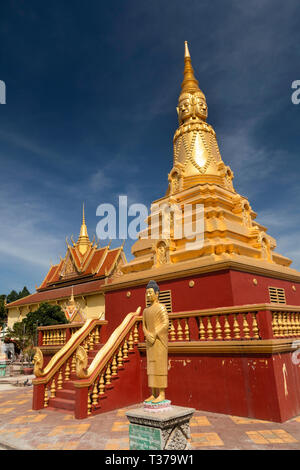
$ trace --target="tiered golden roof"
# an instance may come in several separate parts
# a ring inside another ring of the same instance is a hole
[[[232,184],[233,173],[229,166],[223,162],[213,127],[206,122],[208,111],[205,95],[200,89],[195,76],[187,43],[185,42],[184,75],[177,109],[179,124],[173,139],[174,156],[172,169],[168,176],[169,185],[166,196],[154,202],[156,214],[160,212],[162,207],[178,206],[181,210],[186,203],[193,206],[193,221],[195,221],[197,204],[203,208],[203,219],[202,242],[197,249],[187,237],[178,238],[174,237],[174,217],[171,210],[171,231],[169,237],[164,237],[161,222],[157,222],[158,218],[153,217],[148,219],[148,228],[140,234],[139,238],[132,248],[135,259],[121,268],[124,273],[136,272],[185,261],[202,260],[204,264],[211,264],[223,260],[234,260],[249,264],[270,267],[276,270],[297,273],[289,268],[291,260],[274,252],[276,240],[266,233],[267,229],[255,221],[256,215],[246,198],[236,192]],[[153,234],[160,226],[160,239],[153,239]],[[183,210],[180,216],[182,225],[186,222]]]
[[[95,242],[95,236],[91,241],[89,238],[85,218],[84,206],[83,204],[82,221],[79,236],[76,243],[71,236],[71,245],[66,238],[67,248],[65,257],[61,259],[59,264],[51,266],[47,275],[41,285],[37,290],[48,289],[54,287],[62,286],[66,284],[70,285],[71,282],[78,283],[83,279],[88,280],[99,279],[103,279],[119,270],[120,265],[127,261],[123,250],[123,246],[114,249],[110,249],[110,244],[101,248],[99,241]]]

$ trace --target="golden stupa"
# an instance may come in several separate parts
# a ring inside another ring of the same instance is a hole
[[[267,228],[254,221],[257,214],[253,211],[247,198],[237,193],[233,186],[233,171],[223,162],[213,127],[206,122],[208,111],[205,95],[200,89],[194,73],[187,42],[185,42],[184,75],[177,109],[179,124],[173,139],[173,167],[168,176],[169,185],[166,195],[152,204],[152,212],[147,221],[149,227],[139,234],[139,238],[132,247],[133,260],[121,267],[124,274],[135,273],[155,268],[162,268],[165,272],[171,264],[173,272],[179,270],[183,262],[191,262],[200,267],[231,261],[265,270],[279,271],[288,275],[300,275],[297,271],[287,267],[291,264],[291,260],[275,252],[276,242],[267,232]],[[196,216],[202,212],[202,224],[198,231],[198,245],[192,242],[191,238],[174,236],[174,226],[195,224]],[[169,210],[170,224],[169,233],[165,234],[161,216],[162,211],[176,206],[180,211]],[[183,206],[187,204],[193,207],[193,213],[186,216]]]

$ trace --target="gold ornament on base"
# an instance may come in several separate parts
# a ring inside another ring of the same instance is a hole
[[[40,348],[36,347],[35,352],[34,359],[33,357],[34,366],[34,370],[33,372],[36,377],[40,377],[42,376],[44,372],[43,369],[43,365],[44,361],[43,354]]]

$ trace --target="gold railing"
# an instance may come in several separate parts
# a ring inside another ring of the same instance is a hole
[[[83,325],[83,323],[74,323],[70,324],[66,324],[47,326],[38,327],[39,339],[38,346],[61,346],[65,344],[75,332],[79,330]]]
[[[220,313],[203,311],[205,312],[189,312],[178,314],[169,314],[169,342],[182,341],[191,341],[191,328],[190,324],[192,318],[194,321],[194,330],[196,324],[197,330],[197,335],[194,334],[194,340],[206,341],[219,340],[241,340],[260,339],[258,324],[256,316],[258,312],[254,311],[239,313],[224,312]]]
[[[281,338],[300,336],[300,307],[285,305],[265,304],[255,304],[253,305],[237,306],[213,309],[175,313],[169,314],[169,342],[204,341],[233,341]],[[269,330],[265,327],[269,325]],[[264,331],[262,335],[262,326]]]
[[[294,336],[300,336],[300,315],[299,311],[292,312],[288,311],[289,312],[281,311],[272,311],[272,327],[273,333],[275,338],[284,338]]]

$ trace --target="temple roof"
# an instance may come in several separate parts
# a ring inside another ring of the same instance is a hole
[[[38,292],[51,289],[55,289],[67,285],[91,281],[97,279],[103,279],[111,274],[120,258],[124,260],[123,246],[110,250],[109,245],[103,248],[98,248],[97,245],[91,245],[85,255],[81,255],[76,246],[72,246],[68,245],[68,247],[65,258],[61,259],[59,265],[51,266],[46,276],[41,284],[37,289]]]
[[[13,307],[17,307],[27,305],[66,298],[70,298],[72,291],[72,287],[74,296],[84,295],[99,291],[105,283],[105,279],[100,280],[87,282],[74,285],[74,286],[62,287],[54,289],[46,290],[37,292],[13,302],[7,304],[7,308]]]
[[[91,241],[88,236],[83,207],[83,218],[79,237],[76,243],[71,236],[72,244],[70,244],[66,238],[67,249],[65,257],[60,259],[59,263],[51,266],[47,274],[39,287],[36,287],[37,292],[14,302],[8,303],[7,308],[29,304],[66,297],[70,297],[72,285],[74,287],[74,295],[85,294],[99,290],[104,283],[106,278],[112,275],[118,271],[120,266],[127,262],[123,249],[123,245],[117,248],[110,249],[110,244],[104,247],[100,247],[99,242]]]

